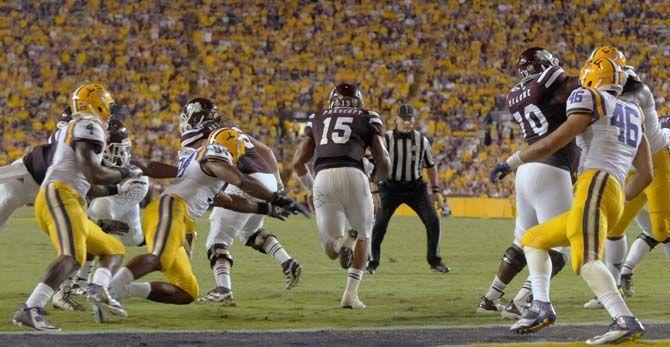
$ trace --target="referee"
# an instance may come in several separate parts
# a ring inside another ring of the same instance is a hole
[[[426,228],[427,236],[427,260],[432,270],[442,274],[449,272],[449,268],[445,266],[439,254],[441,232],[440,225],[434,202],[440,200],[440,189],[437,182],[437,170],[428,138],[414,129],[414,108],[408,104],[401,104],[397,110],[396,123],[396,129],[385,133],[385,140],[389,153],[392,166],[390,177],[378,184],[378,191],[374,191],[376,200],[380,197],[380,208],[376,212],[371,245],[371,259],[368,265],[368,273],[374,273],[379,265],[381,244],[387,229],[390,218],[398,207],[402,204],[406,204],[418,214]],[[422,177],[422,171],[424,167],[428,173],[431,195],[428,194],[426,184]]]

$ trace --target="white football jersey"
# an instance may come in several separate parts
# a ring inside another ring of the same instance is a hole
[[[648,86],[642,83],[632,69],[628,69],[624,71],[628,74],[628,79],[632,80],[627,83],[623,93],[619,97],[620,99],[638,104],[644,114],[644,131],[649,142],[651,154],[653,154],[669,146],[668,140],[661,130],[661,127],[656,110],[654,98]]]
[[[149,189],[149,178],[146,176],[142,176],[138,178],[130,178],[129,181],[137,181],[138,184],[132,184],[132,189],[124,193],[95,199],[105,199],[110,200],[115,209],[114,213],[117,215],[124,215],[135,206],[139,205],[147,194]],[[126,181],[119,183],[121,184]]]
[[[209,144],[180,158],[178,173],[176,180],[164,191],[162,195],[176,195],[185,200],[189,207],[190,216],[195,219],[199,219],[205,212],[213,202],[213,198],[220,192],[226,183],[220,179],[205,172],[202,167],[207,160],[221,160],[229,164],[233,164],[233,156],[227,148],[217,144]]]
[[[78,114],[75,118],[57,132],[55,140],[56,147],[53,160],[47,171],[42,187],[46,187],[49,183],[56,182],[64,183],[75,189],[82,197],[86,196],[90,188],[90,184],[87,180],[80,165],[76,159],[76,155],[74,146],[76,142],[81,140],[100,144],[102,150],[96,156],[96,162],[102,162],[104,148],[106,145],[106,132],[100,119],[96,116],[92,115]]]
[[[577,145],[582,149],[580,172],[591,169],[601,170],[612,175],[624,186],[626,176],[632,164],[643,135],[643,129],[644,115],[637,105],[620,99],[606,92],[590,88],[581,87],[574,90],[567,101],[566,112],[568,116],[577,113],[592,113],[594,118],[590,125],[577,138]]]

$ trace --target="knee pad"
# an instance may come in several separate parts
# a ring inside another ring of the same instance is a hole
[[[511,267],[520,272],[526,265],[526,260],[524,252],[521,248],[515,245],[512,245],[506,250],[501,259],[504,262],[510,265]]]
[[[548,252],[552,265],[552,272],[551,277],[555,276],[558,272],[560,272],[565,265],[565,259],[562,253],[552,249],[551,248]]]
[[[659,241],[655,240],[653,237],[643,233],[642,233],[636,238],[640,239],[646,243],[650,248],[651,251],[655,246],[659,244]],[[668,242],[668,240],[665,240],[664,243]]]
[[[207,255],[210,262],[210,267],[213,268],[216,263],[217,259],[224,259],[228,261],[232,267],[233,263],[233,259],[228,246],[225,244],[218,243],[213,245],[207,252]]]
[[[274,234],[270,234],[266,232],[265,231],[264,229],[260,229],[250,236],[245,244],[246,246],[250,247],[259,252],[263,254],[267,254],[264,248],[266,241],[269,237],[273,237],[276,241],[278,239],[277,238]],[[264,233],[266,234],[262,236],[259,243],[256,243],[256,240],[259,234]]]

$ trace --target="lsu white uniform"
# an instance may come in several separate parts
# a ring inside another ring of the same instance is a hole
[[[160,257],[161,269],[169,283],[173,284],[187,292],[197,300],[199,288],[197,280],[192,271],[189,256],[183,246],[186,240],[186,235],[195,232],[196,222],[206,211],[212,203],[214,198],[221,190],[225,184],[222,180],[204,171],[203,166],[206,161],[213,160],[219,160],[230,164],[234,164],[234,157],[228,149],[222,145],[214,143],[206,145],[195,151],[188,151],[180,159],[177,178],[162,194],[160,199],[154,201],[147,206],[143,222],[148,252]]]
[[[79,140],[98,144],[100,151],[96,160],[102,163],[102,155],[106,141],[106,131],[98,116],[78,114],[58,134],[55,142],[56,148],[52,164],[50,165],[35,201],[35,210],[38,226],[49,235],[59,255],[68,255],[74,257],[81,266],[85,262],[87,252],[97,256],[121,254],[126,254],[122,243],[114,237],[103,232],[98,225],[89,219],[85,207],[85,198],[90,188],[90,184],[87,180],[79,163],[76,158],[75,145]]]
[[[140,213],[140,203],[148,193],[149,185],[149,180],[147,176],[143,176],[131,180],[138,181],[139,184],[134,184],[131,190],[123,194],[105,197],[96,198],[90,204],[88,210],[89,215],[95,219],[111,219],[121,221],[129,225],[130,231],[124,235],[118,236],[125,246],[137,246],[143,243],[144,239],[144,235],[141,224]]]
[[[578,275],[582,266],[588,262],[602,259],[606,237],[620,217],[623,211],[625,198],[623,190],[626,175],[631,167],[643,135],[643,127],[644,115],[637,105],[621,100],[608,93],[594,89],[580,87],[572,92],[567,103],[567,112],[568,118],[577,114],[594,114],[592,122],[577,138],[577,143],[582,150],[581,166],[572,207],[569,211],[531,229],[522,237],[522,245],[545,250],[559,246],[572,246],[572,268]]]

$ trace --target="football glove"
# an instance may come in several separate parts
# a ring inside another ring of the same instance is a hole
[[[97,222],[98,225],[105,233],[117,235],[122,235],[127,234],[130,230],[129,225],[124,222],[116,220],[110,219],[102,219]]]
[[[291,215],[291,212],[268,203],[264,202],[258,202],[258,213],[261,214],[284,221]]]
[[[497,164],[496,165],[490,173],[490,181],[495,184],[496,184],[505,177],[512,171],[511,167],[505,162],[501,162]]]
[[[280,207],[289,212],[295,215],[299,213],[303,214],[305,217],[309,218],[309,210],[303,205],[296,202],[287,196],[286,196],[284,192],[276,192],[273,200],[271,201],[272,205]]]
[[[138,196],[143,194],[141,193],[146,193],[146,189],[147,183],[141,180],[137,179],[128,179],[123,181],[117,185],[118,189],[117,195],[124,197],[133,198],[138,200],[142,200],[145,196]]]
[[[142,170],[138,167],[132,164],[124,167],[120,167],[116,168],[120,171],[122,178],[122,179],[131,178],[137,178],[143,175],[143,174]]]

